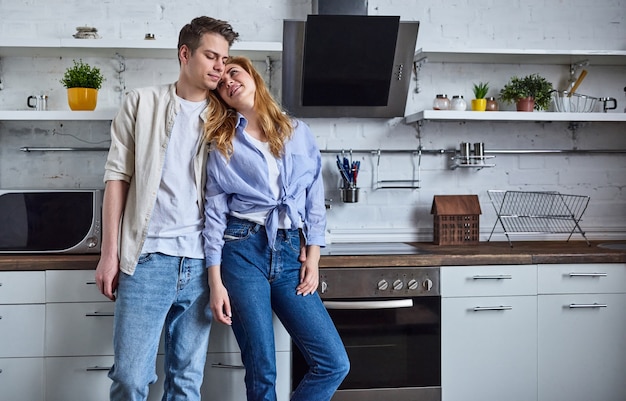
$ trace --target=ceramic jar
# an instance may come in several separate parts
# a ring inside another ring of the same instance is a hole
[[[433,109],[436,110],[449,110],[450,108],[450,101],[447,96],[446,94],[437,94],[436,97],[433,102]]]
[[[497,111],[499,110],[499,106],[495,98],[496,97],[488,97],[487,100],[486,107],[486,111]]]
[[[465,111],[467,107],[467,104],[463,97],[464,96],[456,95],[452,98],[450,106],[451,110],[460,111]]]

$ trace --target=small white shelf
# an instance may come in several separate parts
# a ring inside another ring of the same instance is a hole
[[[177,39],[162,39],[148,40],[140,39],[134,40],[112,39],[71,39],[0,39],[0,57],[14,56],[21,57],[90,57],[114,56],[118,54],[130,58],[176,58],[177,50]],[[231,55],[244,55],[255,58],[268,56],[272,58],[280,58],[282,54],[282,42],[245,42],[234,42],[231,51]]]
[[[118,110],[114,109],[101,109],[103,110],[85,111],[73,111],[69,110],[53,111],[16,110],[4,110],[0,111],[0,121],[81,121],[88,120],[101,121],[112,120],[115,116]]]
[[[626,113],[576,113],[554,112],[528,112],[506,111],[492,111],[486,112],[464,111],[438,110],[424,110],[417,113],[411,114],[405,117],[405,123],[413,123],[426,120],[449,121],[533,121],[531,122],[548,121],[583,122],[626,122]]]
[[[553,50],[531,49],[439,49],[420,48],[415,52],[414,61],[426,60],[430,62],[497,64],[559,64],[568,65],[588,60],[591,65],[626,65],[626,50]]]

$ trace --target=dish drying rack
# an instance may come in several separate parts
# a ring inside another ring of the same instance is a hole
[[[511,247],[513,247],[509,234],[537,234],[541,233],[560,234],[569,234],[567,242],[575,231],[579,232],[590,246],[590,243],[579,224],[582,216],[588,205],[590,198],[586,196],[561,194],[555,191],[537,192],[519,191],[487,190],[488,194],[497,214],[497,219],[487,241],[491,239],[497,224],[501,225]]]

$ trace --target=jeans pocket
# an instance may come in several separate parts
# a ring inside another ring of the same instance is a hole
[[[303,238],[300,230],[287,230],[286,233],[286,241],[289,245],[292,250],[299,255],[301,247],[302,245],[303,247]]]
[[[137,264],[142,264],[148,262],[150,262],[152,259],[154,254],[152,253],[143,253],[141,254],[140,255]]]
[[[224,242],[231,242],[244,240],[248,238],[259,230],[260,225],[255,223],[239,219],[230,219],[223,235]]]

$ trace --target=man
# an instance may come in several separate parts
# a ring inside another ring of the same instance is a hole
[[[165,351],[164,399],[175,401],[199,401],[207,350],[211,318],[207,272],[204,263],[202,237],[203,217],[203,194],[208,146],[201,136],[207,105],[208,91],[215,89],[221,78],[230,47],[239,36],[228,23],[208,17],[197,17],[182,28],[179,35],[178,52],[180,67],[179,80],[173,84],[137,89],[129,92],[111,126],[111,144],[105,167],[105,191],[103,209],[103,232],[101,257],[96,270],[96,283],[101,292],[116,303],[113,341],[115,357],[109,376],[113,381],[110,393],[111,401],[147,400],[149,384],[156,381],[155,364],[159,341],[163,332]]]

